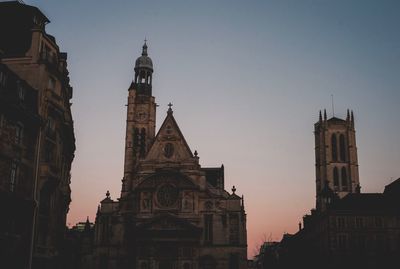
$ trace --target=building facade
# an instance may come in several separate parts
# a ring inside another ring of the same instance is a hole
[[[38,99],[37,91],[31,87],[5,65],[0,64],[0,210],[2,214],[2,221],[0,221],[0,261],[11,266],[6,268],[24,268],[29,262],[35,201],[33,196],[34,182],[37,160],[37,142],[41,121],[38,111],[37,103]]]
[[[21,152],[34,152],[29,165],[22,160],[17,162],[17,166],[12,163],[11,172],[7,172],[6,166],[4,174],[9,173],[11,178],[15,178],[15,191],[24,188],[29,195],[25,197],[32,202],[32,214],[30,223],[34,230],[30,234],[30,246],[28,264],[35,268],[57,268],[62,256],[63,247],[66,228],[66,217],[70,202],[70,171],[75,149],[75,142],[71,109],[72,88],[69,82],[69,75],[67,67],[67,54],[60,51],[55,38],[47,33],[45,27],[49,20],[38,8],[13,1],[0,3],[0,49],[2,53],[1,63],[18,77],[19,85],[29,85],[30,90],[25,92],[28,99],[28,92],[34,91],[35,99],[35,109],[31,117],[37,117],[41,119],[28,124],[19,119],[16,134],[20,133],[22,141],[28,140],[26,148],[21,147]],[[12,88],[19,91],[19,86]],[[16,147],[12,150],[18,151]]]
[[[235,186],[230,194],[224,188],[224,167],[201,168],[198,154],[190,149],[173,115],[172,104],[170,104],[165,119],[157,133],[155,129],[156,107],[155,98],[152,94],[153,64],[147,52],[146,42],[143,47],[142,55],[136,60],[134,79],[128,91],[127,122],[126,129],[124,175],[122,182],[121,197],[117,200],[112,200],[108,192],[105,199],[101,201],[96,217],[94,238],[93,262],[94,268],[152,268],[163,269],[182,268],[186,269],[209,268],[229,268],[234,269],[247,268],[246,216],[242,197],[237,196]]]

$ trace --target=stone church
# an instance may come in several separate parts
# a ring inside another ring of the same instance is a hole
[[[83,263],[94,268],[109,268],[172,269],[223,268],[238,269],[247,267],[246,217],[243,198],[237,195],[234,185],[231,192],[225,191],[224,178],[224,167],[201,167],[197,151],[192,152],[174,117],[170,103],[165,119],[157,133],[155,127],[157,105],[152,94],[153,64],[147,52],[148,47],[145,41],[142,54],[136,61],[134,79],[128,90],[124,174],[120,199],[115,200],[111,199],[109,191],[99,205],[95,225],[93,250]]]

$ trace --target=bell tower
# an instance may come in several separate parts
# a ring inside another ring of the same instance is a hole
[[[316,172],[316,208],[321,211],[325,210],[327,205],[336,197],[341,198],[350,193],[360,192],[358,165],[357,152],[355,133],[353,111],[347,110],[347,116],[345,120],[335,117],[328,119],[327,118],[325,109],[323,117],[320,110],[318,122],[314,124],[315,144]]]
[[[156,106],[155,99],[152,95],[152,85],[153,65],[152,61],[147,52],[148,47],[145,39],[145,42],[142,48],[142,54],[135,62],[134,72],[135,70],[134,78],[128,90],[127,119],[126,124],[125,150],[124,171],[124,175],[121,193],[121,197],[124,197],[129,191],[131,189],[133,177],[140,159],[144,159],[154,139],[155,135]]]

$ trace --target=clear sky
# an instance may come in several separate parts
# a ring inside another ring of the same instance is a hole
[[[77,148],[72,170],[72,201],[67,222],[72,225],[89,217],[93,222],[99,201],[105,197],[105,191],[110,190],[112,198],[119,197],[123,166],[127,90],[133,77],[134,60],[140,55],[143,39],[147,36],[150,56],[154,62],[153,90],[158,106],[157,127],[161,124],[166,114],[168,102],[173,102],[174,115],[192,150],[198,150],[202,166],[225,166],[225,181],[227,190],[234,184],[239,194],[244,194],[248,221],[249,255],[254,254],[254,249],[262,239],[280,240],[284,232],[295,233],[302,216],[315,206],[315,189],[313,124],[318,118],[318,110],[325,108],[332,116],[331,93],[334,97],[336,117],[345,117],[346,108],[353,109],[355,114],[361,187],[363,192],[382,192],[385,185],[400,176],[400,1],[337,0],[291,1],[187,1],[57,1],[25,0],[26,3],[39,7],[51,20],[46,30],[55,36],[62,51],[68,52],[68,62],[74,94],[72,102]]]

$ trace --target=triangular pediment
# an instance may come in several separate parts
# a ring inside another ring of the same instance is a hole
[[[148,161],[175,162],[179,162],[193,160],[195,159],[173,115],[172,111],[169,111],[167,115],[156,136],[155,140],[148,153],[145,160]]]

